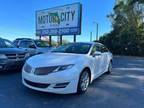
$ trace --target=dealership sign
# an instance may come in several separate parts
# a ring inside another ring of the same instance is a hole
[[[79,3],[74,3],[76,4],[67,5],[59,7],[43,10],[37,11],[36,14],[36,35],[39,36],[49,36],[66,35],[77,35],[81,34],[81,4]]]

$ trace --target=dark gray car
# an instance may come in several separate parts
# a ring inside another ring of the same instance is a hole
[[[0,38],[0,71],[15,69],[21,68],[23,65],[25,61],[29,56],[29,52],[28,54],[25,50],[14,47],[12,43],[9,41],[5,39]]]
[[[20,38],[16,39],[13,43],[16,47],[21,48],[26,50],[30,53],[31,57],[33,55],[45,53],[49,52],[51,49],[51,48],[47,42],[45,41],[39,40],[35,40],[27,38]]]

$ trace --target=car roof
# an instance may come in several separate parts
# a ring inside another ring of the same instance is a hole
[[[14,39],[17,40],[34,40],[30,38],[16,38],[18,39]]]
[[[77,42],[75,43],[85,44],[89,44],[93,45],[97,44],[102,45],[101,43],[97,42]]]
[[[4,39],[0,37],[0,40],[4,40]]]
[[[15,38],[15,42],[17,39],[18,41],[21,40],[28,40],[41,41],[45,41],[43,40],[36,39],[26,38],[17,38],[16,40]]]
[[[0,40],[4,40],[5,42],[5,40],[11,42],[10,40],[2,38],[0,38]]]

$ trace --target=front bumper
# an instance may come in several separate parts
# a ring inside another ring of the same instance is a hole
[[[59,94],[65,94],[76,93],[77,91],[78,82],[79,78],[79,74],[78,74],[77,70],[71,70],[75,72],[71,72],[69,71],[52,73],[47,75],[40,76],[29,73],[27,73],[23,71],[22,74],[22,81],[25,86],[31,89],[37,90],[38,91],[54,93]]]
[[[25,60],[15,61],[17,60],[2,60],[2,62],[0,62],[0,71],[10,70],[22,68],[23,64],[24,66]]]

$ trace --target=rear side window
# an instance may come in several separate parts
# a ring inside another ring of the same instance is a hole
[[[106,52],[110,52],[109,51],[105,46],[101,45],[101,51],[102,53]]]

